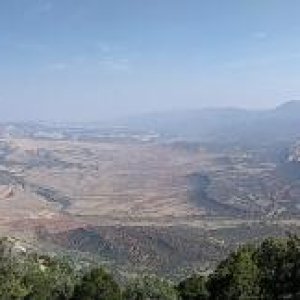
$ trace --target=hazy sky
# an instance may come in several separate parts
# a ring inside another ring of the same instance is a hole
[[[269,107],[289,99],[300,99],[300,0],[107,0],[0,0],[0,120],[14,119],[99,120],[112,116],[149,111],[216,106]]]

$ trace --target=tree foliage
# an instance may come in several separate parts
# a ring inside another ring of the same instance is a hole
[[[294,236],[291,236],[287,239],[268,239],[264,241],[258,249],[256,254],[257,258],[258,266],[260,270],[260,280],[263,299],[300,299],[300,239]]]
[[[172,285],[167,281],[159,278],[155,276],[143,276],[145,277],[135,279],[128,283],[123,294],[123,299],[126,300],[177,300],[177,295],[176,291]]]
[[[207,281],[206,277],[199,275],[191,275],[193,276],[187,278],[180,282],[177,288],[179,295],[182,300],[205,300],[209,299],[209,296],[207,288]]]
[[[95,268],[82,274],[78,273],[70,262],[52,257],[30,253],[21,248],[17,247],[7,239],[0,240],[0,300],[119,300],[222,300],[263,299],[267,300],[280,299],[300,299],[300,239],[294,235],[284,239],[278,239],[270,238],[264,241],[260,245],[240,247],[221,262],[209,276],[193,275],[181,281],[176,287],[168,281],[152,276],[138,277],[128,282],[123,291],[111,275],[102,268]]]
[[[208,284],[208,289],[210,293],[210,299],[218,300],[225,299],[247,299],[251,298],[258,299],[260,293],[259,274],[259,270],[254,258],[255,254],[254,248],[250,247],[243,247],[233,253],[225,260],[221,262],[213,274],[209,277]]]
[[[245,246],[232,253],[223,261],[219,264],[206,281],[202,277],[187,279],[179,284],[182,299],[208,299],[213,300],[234,299],[264,299],[268,300],[283,299],[300,299],[300,240],[295,236],[290,236],[285,239],[278,239],[270,238],[264,241],[259,246]],[[197,296],[196,290],[198,285],[201,292],[206,288],[209,293],[204,296]]]
[[[119,287],[110,274],[109,274],[101,268],[97,268],[88,273],[89,274],[84,275],[79,284],[75,286],[74,294],[72,300],[121,300],[121,292]]]

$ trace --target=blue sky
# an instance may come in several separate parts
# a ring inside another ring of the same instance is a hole
[[[234,106],[254,108],[272,107],[286,100],[300,99],[300,0],[120,0],[0,0],[0,119],[5,120],[70,120],[79,121],[98,120],[149,111],[188,109],[212,106]]]

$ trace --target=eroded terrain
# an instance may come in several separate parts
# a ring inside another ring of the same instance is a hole
[[[300,211],[300,181],[297,143],[284,150],[271,148],[247,149],[241,147],[223,149],[203,144],[157,139],[140,138],[135,140],[127,138],[96,139],[42,138],[10,135],[2,137],[0,144],[0,227],[2,234],[14,234],[43,244],[78,253],[90,253],[119,267],[155,269],[168,274],[192,268],[204,270],[240,243],[256,237],[260,237],[298,230],[298,218]]]

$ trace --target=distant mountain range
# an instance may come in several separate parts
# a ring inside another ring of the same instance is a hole
[[[249,144],[256,143],[265,143],[285,141],[290,142],[300,137],[300,101],[289,101],[273,109],[267,110],[251,110],[232,108],[206,109],[175,112],[165,112],[146,114],[123,121],[123,125],[127,126],[131,129],[150,130],[156,131],[163,135],[178,138],[207,142],[234,143],[245,143]]]

